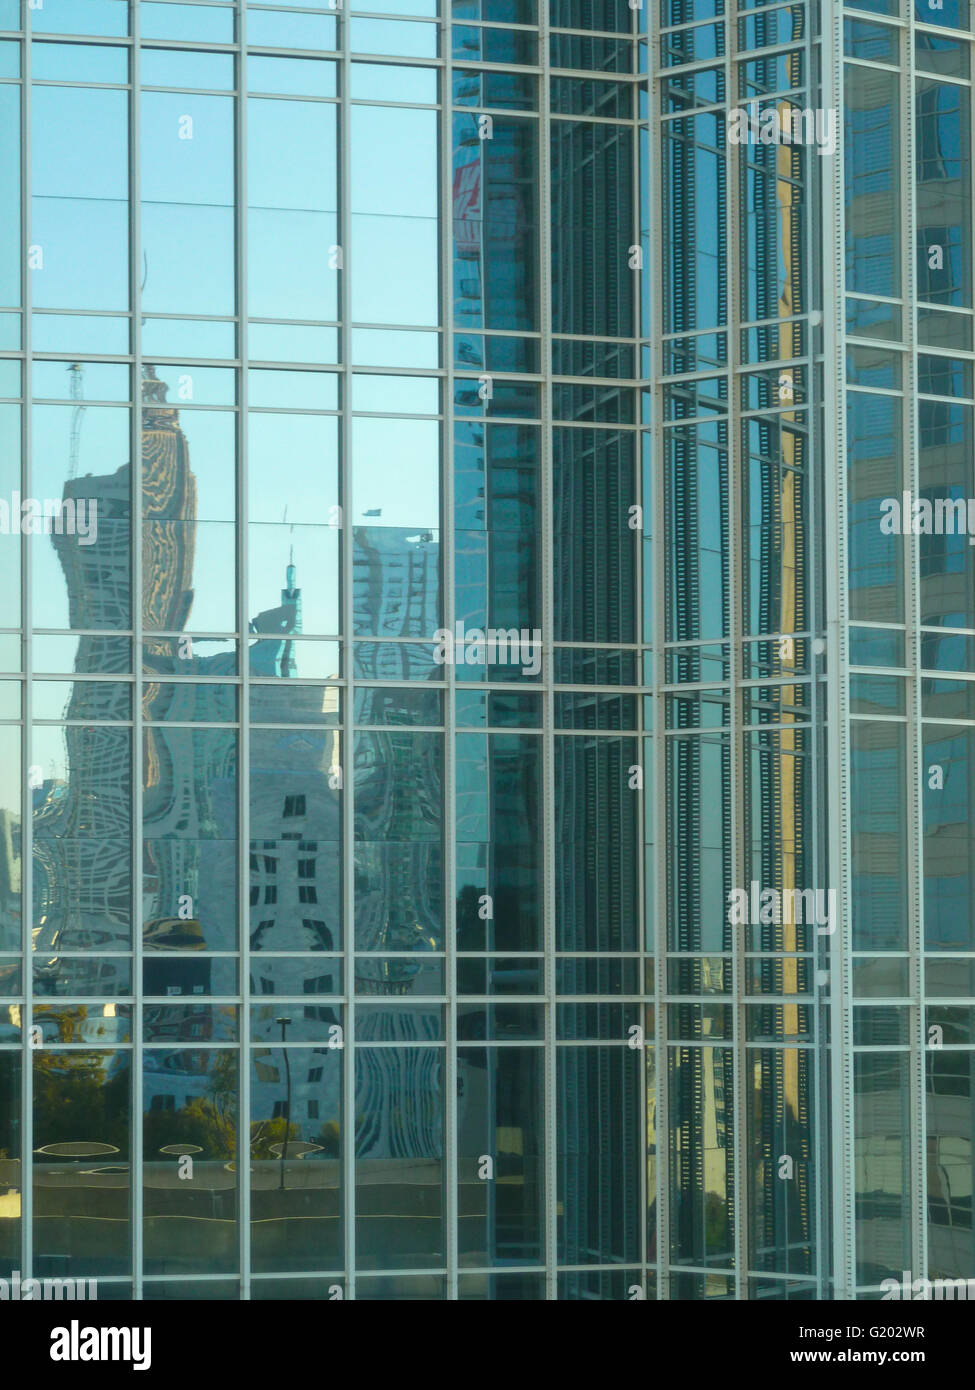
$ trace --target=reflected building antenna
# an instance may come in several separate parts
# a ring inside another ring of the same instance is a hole
[[[285,586],[281,592],[282,607],[291,610],[291,618],[288,626],[289,634],[300,634],[302,629],[301,591],[297,584],[293,542],[289,547],[289,561],[286,569]],[[298,675],[295,650],[293,645],[289,640],[285,645],[281,660],[281,674],[290,677]],[[286,505],[283,519],[286,523],[287,511]],[[293,524],[289,530],[293,534]]]

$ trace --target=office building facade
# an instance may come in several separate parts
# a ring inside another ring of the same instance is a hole
[[[965,532],[922,522],[965,517],[972,479],[971,43],[967,0],[755,5],[723,0],[338,0],[330,7],[301,0],[0,0],[0,574],[0,1277],[97,1279],[99,1299],[878,1299],[885,1278],[975,1276],[972,1211],[975,938],[970,773],[975,757],[975,557]]]

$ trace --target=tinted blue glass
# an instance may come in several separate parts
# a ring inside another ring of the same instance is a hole
[[[232,43],[234,38],[234,17],[232,8],[189,4],[171,4],[155,3],[151,0],[142,0],[140,18],[142,38],[196,41],[208,43]]]
[[[471,1193],[471,1208],[463,1226],[461,1253],[465,1263],[486,1266],[514,1262],[529,1264],[540,1259],[542,1234],[542,1066],[542,1049],[464,1046],[458,1049],[458,1176],[462,1191]],[[506,1180],[498,1183],[496,1200],[488,1183],[474,1181],[485,1156],[491,1158],[495,1175]],[[486,1107],[475,1098],[487,1095]]]
[[[0,90],[0,115],[7,135],[0,153],[0,193],[5,207],[17,212],[20,206],[19,89],[14,86],[2,86]],[[18,216],[10,216],[0,220],[0,299],[4,304],[15,305],[21,303],[20,246],[20,225]]]
[[[181,314],[231,314],[235,308],[234,243],[233,100],[225,97],[147,92],[142,96],[142,167],[143,305],[150,311]]]
[[[554,331],[601,336],[623,336],[632,333],[633,286],[628,251],[633,239],[632,141],[627,128],[566,121],[553,124],[551,147],[552,175],[552,310]],[[599,221],[579,216],[574,210],[598,204],[603,211]],[[587,275],[587,268],[600,266],[601,276]]]
[[[919,537],[922,621],[932,626],[975,627],[974,555],[966,533],[969,491],[967,472],[963,460],[971,451],[972,407],[947,402],[923,401],[919,403],[919,465],[920,499],[932,507],[931,533]],[[938,509],[944,514],[945,521],[936,528],[935,519]],[[960,515],[965,517],[965,527],[955,525]]]
[[[255,951],[331,951],[342,948],[342,882],[339,856],[341,792],[335,736],[319,729],[257,730],[251,736],[250,950]],[[314,696],[314,687],[300,687],[292,694],[295,701]]]
[[[893,0],[872,0],[820,35],[802,2],[723,9],[721,1],[354,0],[350,10],[309,0],[46,0],[36,9],[0,0],[0,24],[31,23],[34,53],[7,29],[0,58],[0,592],[0,1217],[0,1265],[98,1276],[103,1298],[519,1299],[826,1298],[842,1285],[840,1226],[849,1223],[861,1299],[919,1250],[921,1210],[932,1267],[968,1274],[967,1054],[973,1027],[967,766],[975,716],[973,563],[966,527],[882,525],[908,486],[931,516],[966,520],[973,444],[969,108],[965,0],[947,0],[894,42]],[[822,109],[822,75],[847,61],[843,151],[747,141],[725,108],[755,97],[766,116]],[[827,1057],[811,999],[835,992],[854,951],[853,1059],[841,1028]],[[844,159],[844,338],[833,318],[830,178]],[[903,1067],[910,982],[947,1045]],[[846,882],[839,935],[798,916],[806,895]],[[781,889],[782,912],[738,923],[728,898]],[[913,41],[918,66],[904,131],[899,60]],[[835,863],[835,787],[847,787],[848,845]],[[33,1135],[20,1136],[27,1055],[33,1070]],[[832,410],[837,343],[850,394]],[[32,1183],[32,1231],[20,1229],[23,1184]],[[842,1071],[856,1089],[816,1105]],[[853,1146],[832,1143],[844,1104]],[[449,21],[449,86],[436,76]],[[25,1054],[25,1019],[44,1045]]]
[[[662,183],[664,256],[663,313],[665,331],[710,327],[726,323],[727,299],[724,211],[727,205],[725,163],[721,155],[724,144],[723,122],[711,114],[677,120],[666,126],[663,154],[664,162]]]
[[[328,249],[337,246],[335,149],[336,113],[328,104],[253,99],[248,104],[248,249],[248,308],[251,315],[274,318],[331,319],[337,317],[338,257]],[[288,149],[288,159],[280,158],[283,149]]]
[[[971,275],[971,205],[970,108],[961,96],[965,89],[920,78],[917,83],[917,125],[918,291],[920,298],[936,303],[970,307],[972,300]]]
[[[124,0],[85,0],[85,4],[80,5],[71,0],[48,0],[41,5],[31,9],[31,27],[34,32],[62,33],[92,35],[125,36],[128,32],[128,6]]]
[[[853,912],[854,941],[861,950],[899,950],[906,946],[906,864],[905,860],[906,812],[903,793],[905,770],[905,730],[901,724],[855,723],[852,730],[853,810],[852,818],[854,891]]]
[[[497,424],[488,428],[461,422],[455,426],[454,460],[455,532],[455,577],[457,613],[469,627],[534,627],[538,626],[539,580],[537,560],[538,508],[538,434],[537,429]]]
[[[352,267],[352,318],[365,323],[435,324],[438,320],[437,204],[438,200],[437,127],[435,112],[377,107],[355,107],[351,114],[351,139],[354,168],[351,191],[352,231],[354,260]],[[394,280],[376,278],[375,267],[401,257],[410,263],[412,275]]]
[[[201,728],[176,728],[157,725],[146,731],[143,819],[144,848],[143,892],[149,894],[154,914],[144,927],[148,940],[163,943],[167,932],[175,927],[193,941],[197,949],[236,950],[236,835],[237,739],[233,731]],[[220,686],[205,687],[219,699]],[[193,809],[189,820],[181,809],[187,806]]]
[[[129,304],[128,265],[128,182],[127,93],[120,91],[36,86],[32,94],[35,129],[32,150],[32,237],[37,249],[30,260],[34,307],[125,310]],[[88,139],[80,146],[74,135],[78,128],[87,129]]]
[[[559,847],[559,866],[555,877],[557,936],[560,949],[583,951],[637,950],[639,813],[629,782],[631,769],[638,764],[639,746],[636,739],[601,739],[591,742],[573,737],[560,737],[555,744],[556,836]]]
[[[900,258],[896,251],[900,202],[900,171],[896,136],[899,104],[897,75],[846,65],[846,125],[844,143],[846,166],[846,288],[869,295],[898,295],[900,285]]]
[[[968,0],[940,0],[940,4],[932,0],[915,0],[915,14],[919,23],[945,26],[958,29],[967,29],[969,22],[969,7]]]
[[[363,1269],[396,1266],[409,1268],[436,1267],[443,1261],[443,1085],[443,1050],[429,1047],[362,1048],[356,1050],[355,1069],[357,1127],[355,1147],[357,1187],[356,1237]],[[400,1220],[394,1214],[399,1208],[406,1214]]]
[[[276,12],[272,10],[251,8],[247,16],[247,36],[249,45],[310,50],[334,50],[336,46],[336,18],[324,14],[306,15],[295,12]]]
[[[124,47],[107,47],[92,45],[42,43],[33,44],[31,52],[32,75],[35,79],[42,80],[111,83],[125,83],[128,78],[128,53]]]
[[[482,62],[534,65],[538,60],[538,40],[535,34],[514,29],[454,24],[452,35],[453,57],[460,62]]]
[[[172,51],[146,48],[140,54],[140,78],[143,86],[166,86],[186,88],[205,88],[228,90],[234,87],[234,61],[232,55],[194,53],[183,50]]]
[[[899,621],[903,614],[902,572],[905,536],[885,524],[884,499],[902,497],[899,401],[895,398],[850,392],[848,445],[850,553],[849,568],[851,616],[868,621]]]
[[[456,321],[462,326],[508,329],[532,329],[537,327],[537,295],[535,269],[538,216],[534,191],[537,181],[537,128],[534,122],[494,117],[491,140],[480,139],[477,118],[457,113],[453,125],[453,173],[454,309]]]
[[[457,782],[457,929],[459,950],[538,950],[541,943],[543,890],[541,879],[541,747],[537,736],[509,734],[465,734],[456,736]],[[485,894],[490,907],[485,917]]]
[[[638,1203],[627,1201],[623,1193],[635,1193],[639,1178],[634,1139],[641,1078],[639,1055],[627,1048],[562,1047],[558,1051],[559,1091],[574,1100],[562,1113],[557,1135],[562,1210],[558,1234],[561,1261],[572,1264],[632,1262],[639,1248]],[[593,1194],[593,1200],[574,1215],[575,1203],[568,1199],[576,1184]],[[608,1180],[596,1178],[596,1171],[613,1174]],[[595,1119],[597,1095],[603,1098]]]
[[[966,798],[973,771],[973,737],[971,728],[928,725],[924,733],[924,753],[925,767],[942,769],[944,785],[935,789],[929,783],[939,781],[939,777],[930,777],[923,793],[925,934],[927,949],[937,951],[953,949],[970,950],[975,920],[975,906],[972,899],[971,876],[967,869],[969,836]]]

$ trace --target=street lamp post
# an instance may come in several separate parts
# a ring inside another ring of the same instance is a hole
[[[281,1160],[279,1190],[284,1190],[285,1184],[285,1164],[287,1156],[288,1139],[290,1126],[291,1087],[290,1068],[287,1051],[284,1045],[287,1026],[292,1022],[291,1018],[282,1016],[275,1020],[281,1027],[282,1052],[284,1060],[286,1083],[286,1094],[284,1120],[284,1135],[281,1154]]]

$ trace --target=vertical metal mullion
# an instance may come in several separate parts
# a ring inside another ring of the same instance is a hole
[[[634,308],[633,331],[633,378],[642,379],[642,312],[644,275],[649,274],[649,266],[643,264],[644,236],[641,172],[642,132],[639,97],[641,39],[638,18],[640,11],[633,9],[631,31],[631,68],[635,77],[630,127],[632,134],[631,169],[633,240],[640,250],[638,274],[632,277]],[[637,802],[639,860],[637,872],[637,901],[639,992],[641,999],[639,1022],[642,1029],[646,1027],[646,893],[646,820],[650,794],[646,753],[647,743],[644,715],[644,701],[640,699],[637,720],[639,730],[637,763],[645,771]],[[645,560],[646,500],[643,489],[643,458],[646,433],[643,428],[642,389],[636,386],[637,397],[635,417],[638,423],[633,435],[635,456],[635,501],[640,508],[641,527],[632,537],[636,550],[634,569],[634,613],[639,685],[643,685],[643,645],[645,637],[645,618],[643,600],[643,571]],[[639,1113],[637,1130],[639,1146],[638,1160],[639,1227],[637,1244],[641,1285],[645,1297],[648,1283],[647,1256],[647,1221],[648,1195],[647,1172],[648,1130],[646,1096],[648,1064],[648,1044],[644,1032],[638,1084]]]
[[[355,911],[354,888],[355,839],[354,808],[354,674],[353,615],[354,547],[352,522],[351,409],[351,300],[350,267],[352,251],[350,198],[351,182],[350,143],[350,19],[339,9],[337,20],[340,44],[340,83],[338,113],[338,194],[339,220],[338,241],[342,255],[339,284],[340,296],[341,372],[340,463],[342,522],[342,632],[345,667],[343,724],[342,811],[343,841],[343,948],[345,1011],[342,1144],[343,1222],[347,1297],[355,1298],[355,1126]]]
[[[825,618],[818,565],[813,559],[823,533],[820,459],[825,459],[826,433],[822,402],[815,386],[818,364],[822,358],[820,337],[823,267],[819,264],[820,240],[813,230],[822,224],[825,207],[821,177],[822,162],[809,159],[805,182],[807,214],[803,231],[803,252],[805,260],[806,334],[805,350],[811,379],[807,414],[808,450],[805,474],[806,500],[806,580],[809,595],[806,626],[811,634],[806,662],[810,675],[810,742],[806,756],[813,835],[813,883],[833,885],[824,835],[829,803],[819,770],[826,731],[825,691],[818,677],[826,641],[819,637]],[[813,947],[812,1043],[813,1075],[813,1175],[815,1226],[813,1262],[817,1300],[828,1298],[829,1202],[829,1099],[826,1034],[819,990],[819,960],[825,948],[817,934]],[[821,107],[825,105],[821,59],[823,38],[814,34],[811,16],[805,27],[804,57],[808,97]]]
[[[251,1299],[251,1175],[250,860],[250,696],[248,539],[249,535],[248,489],[248,246],[246,4],[241,0],[238,13],[235,143],[236,170],[235,185],[236,208],[237,354],[239,361],[237,409],[238,478],[237,485],[237,619],[240,685],[238,744],[238,873],[239,877],[238,944],[240,1012],[238,1163],[239,1185],[238,1211],[241,1299]]]
[[[749,147],[726,140],[726,234],[728,284],[727,317],[729,403],[728,420],[728,522],[729,550],[726,570],[729,586],[729,669],[731,726],[729,731],[731,875],[732,885],[745,883],[743,750],[742,673],[743,624],[738,581],[742,571],[742,466],[740,432],[742,428],[738,372],[740,349],[738,324],[742,321],[741,214],[742,173]],[[735,1099],[732,1129],[733,1142],[735,1299],[748,1298],[749,1206],[745,1157],[747,1153],[748,1072],[746,1051],[746,1007],[741,1001],[746,992],[745,955],[748,927],[732,929],[730,946],[733,981],[732,1036],[732,1074]],[[733,0],[727,18],[726,51],[726,92],[729,103],[734,102],[737,49],[737,2]]]
[[[445,1200],[447,1300],[458,1299],[459,1217],[458,1108],[456,906],[456,665],[448,660],[445,664],[444,761],[445,962],[447,1002],[445,1073]],[[443,595],[443,623],[449,632],[454,632],[455,612],[454,535],[454,362],[452,176],[452,46],[450,11],[445,2],[440,29],[444,64],[440,77],[441,182],[440,209],[442,360],[442,467],[441,552]]]
[[[28,772],[32,755],[32,708],[33,645],[32,636],[32,552],[29,538],[21,537],[22,585],[23,660],[24,666],[22,760],[22,833],[21,888],[23,970],[21,1160],[21,1229],[22,1271],[25,1279],[33,1276],[33,1069],[30,1042],[33,1023],[33,935],[33,846],[32,797]],[[23,380],[21,463],[24,496],[31,496],[32,405],[32,273],[28,265],[32,231],[31,52],[31,12],[25,4],[21,88],[21,243]]]
[[[925,1080],[923,880],[922,875],[923,832],[920,788],[924,771],[920,681],[921,651],[920,537],[914,535],[906,542],[906,658],[911,674],[908,686],[905,770],[907,781],[905,808],[908,820],[907,866],[909,911],[910,1068],[909,1089],[911,1198],[910,1206],[912,1267],[916,1275],[927,1275],[927,1158],[925,1136]],[[902,328],[906,350],[906,390],[901,404],[906,449],[902,452],[909,475],[904,481],[914,497],[920,496],[918,447],[917,300],[916,242],[915,35],[914,7],[909,5],[907,24],[901,31],[901,144],[903,148],[901,202],[903,216],[901,234],[904,317]]]
[[[653,713],[652,756],[654,921],[655,1061],[656,1095],[656,1205],[657,1299],[670,1300],[670,1131],[666,988],[667,984],[668,918],[666,819],[666,772],[667,746],[660,689],[665,684],[666,590],[666,545],[667,535],[663,413],[663,391],[659,380],[664,373],[663,344],[663,263],[655,264],[650,289],[650,368],[652,387],[650,414],[653,518],[652,537],[652,651]],[[660,14],[656,5],[651,5],[648,42],[648,218],[651,248],[663,247],[663,202],[659,180],[663,176],[660,78],[658,74]]]
[[[143,989],[142,894],[141,890],[143,813],[143,786],[142,771],[143,721],[141,676],[143,647],[142,572],[142,438],[141,201],[140,6],[131,6],[131,38],[129,84],[129,134],[130,307],[132,364],[131,461],[132,490],[131,562],[132,566],[131,599],[133,634],[133,722],[131,750],[132,801],[132,998],[132,1094],[131,1206],[133,1229],[133,1300],[142,1300],[144,1240],[143,1211]]]
[[[832,1182],[832,1272],[834,1300],[854,1298],[854,1173],[851,932],[849,763],[848,626],[846,523],[847,500],[844,283],[845,249],[844,173],[840,145],[835,155],[823,158],[823,242],[824,406],[832,437],[824,458],[824,490],[829,502],[824,519],[825,554],[827,747],[829,876],[839,889],[840,919],[829,942],[830,1067]],[[822,0],[822,96],[842,119],[844,108],[842,0]]]
[[[540,515],[541,606],[543,643],[543,723],[542,746],[543,792],[543,923],[545,1022],[544,1101],[544,1241],[547,1300],[558,1299],[557,1261],[558,1247],[557,1209],[558,1173],[557,1148],[557,1074],[555,993],[556,983],[555,960],[556,931],[554,902],[555,882],[554,848],[555,820],[553,685],[554,669],[554,581],[552,380],[551,225],[551,135],[549,25],[549,0],[540,0],[538,9],[540,74],[539,109],[539,312],[541,364],[544,380],[541,390]]]

